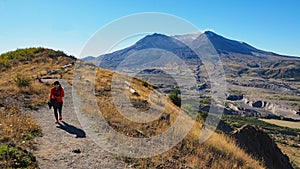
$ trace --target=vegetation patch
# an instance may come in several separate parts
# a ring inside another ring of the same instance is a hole
[[[35,157],[29,152],[22,148],[13,146],[2,145],[1,147],[0,145],[0,168],[37,168],[37,162]]]
[[[173,92],[171,92],[168,96],[171,101],[177,106],[180,107],[181,105],[181,98],[179,92],[179,91],[176,87]]]

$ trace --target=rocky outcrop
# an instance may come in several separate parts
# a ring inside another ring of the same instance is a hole
[[[289,162],[289,158],[281,152],[281,151],[272,139],[261,129],[260,128],[247,125],[245,125],[241,127],[242,128],[236,130],[231,133],[234,138],[235,138],[237,143],[249,154],[251,155],[258,160],[263,160],[265,166],[269,169],[292,169],[292,167],[290,163]]]

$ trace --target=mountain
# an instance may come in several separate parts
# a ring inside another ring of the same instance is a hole
[[[300,116],[296,114],[300,111],[300,106],[298,101],[300,92],[299,86],[300,76],[300,57],[286,56],[258,49],[244,42],[229,39],[210,31],[205,32],[193,34],[170,36],[155,33],[144,37],[133,45],[127,48],[111,53],[100,56],[91,61],[96,65],[103,68],[114,70],[125,73],[141,72],[137,74],[131,74],[149,82],[160,88],[167,94],[172,91],[171,89],[177,86],[176,82],[174,78],[159,74],[148,73],[143,70],[151,70],[158,73],[155,69],[161,70],[167,74],[171,72],[173,77],[184,77],[186,73],[185,63],[193,72],[196,78],[198,84],[199,90],[206,94],[210,92],[210,79],[207,74],[207,71],[213,71],[214,68],[210,69],[203,64],[203,59],[208,60],[213,59],[217,54],[221,61],[214,66],[223,66],[228,90],[228,95],[235,94],[244,95],[244,99],[235,101],[234,105],[238,104],[238,106],[227,107],[226,114],[234,114],[264,117],[274,117],[279,118],[282,116],[286,118],[300,119]],[[259,101],[267,104],[259,108],[252,106],[252,103]],[[283,94],[288,96],[278,98]]]
[[[130,47],[111,53],[99,56],[95,58],[91,57],[87,57],[82,60],[93,61],[97,65],[104,68],[113,69],[121,62],[130,55],[133,55],[134,53],[142,50],[155,48],[156,49],[161,49],[173,53],[186,61],[192,61],[189,59],[196,59],[195,51],[194,53],[189,46],[200,46],[204,44],[211,43],[211,44],[220,56],[223,61],[229,60],[236,62],[244,62],[246,66],[251,67],[256,67],[263,66],[267,65],[268,67],[273,66],[267,61],[272,59],[272,63],[283,60],[288,61],[295,61],[299,62],[300,58],[289,56],[285,56],[281,55],[271,52],[264,51],[256,48],[244,42],[233,40],[228,39],[215,33],[210,31],[205,31],[207,32],[192,34],[182,35],[168,36],[156,33],[152,35],[148,35],[143,38]],[[199,59],[197,64],[201,63]],[[101,62],[101,65],[98,64]]]
[[[111,53],[99,56],[93,60],[89,60],[92,58],[90,57],[85,58],[82,60],[88,60],[93,62],[98,66],[104,68],[115,70],[119,65],[123,61],[130,57],[135,59],[130,60],[130,65],[140,65],[144,63],[150,62],[154,59],[159,59],[159,55],[168,55],[172,57],[171,55],[175,55],[186,62],[193,65],[198,65],[202,63],[195,53],[187,45],[176,39],[165,35],[155,33],[156,34],[148,35],[134,44],[133,46]],[[147,57],[144,57],[137,52],[147,52]],[[135,58],[137,54],[139,54],[139,59]]]

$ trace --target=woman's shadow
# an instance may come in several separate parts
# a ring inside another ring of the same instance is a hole
[[[63,121],[62,120],[60,124],[59,122],[59,126],[56,127],[59,128],[71,134],[76,135],[76,138],[84,138],[86,137],[86,133],[81,129],[78,128]]]

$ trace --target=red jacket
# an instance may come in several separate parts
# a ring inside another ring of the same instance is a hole
[[[52,86],[50,93],[50,100],[56,98],[57,102],[63,102],[64,93],[64,89],[63,88],[59,88],[57,91],[54,86],[53,88]],[[56,96],[58,97],[55,97]]]

